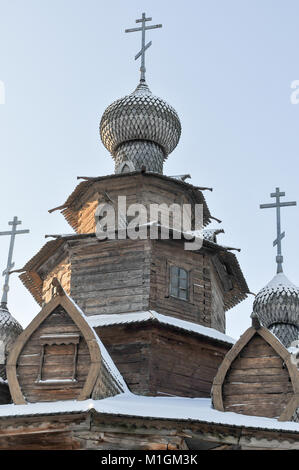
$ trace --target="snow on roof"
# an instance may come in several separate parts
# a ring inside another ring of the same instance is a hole
[[[128,391],[128,387],[123,377],[119,371],[107,350],[102,342],[94,330],[92,326],[89,321],[89,317],[86,316],[82,310],[70,296],[66,292],[65,294],[68,298],[73,304],[82,316],[87,323],[91,326],[91,330],[99,346],[104,364],[114,379],[120,387],[120,389],[124,391]]]
[[[102,326],[106,326],[115,324],[134,323],[134,322],[157,321],[162,324],[169,325],[207,337],[227,343],[234,344],[235,340],[229,336],[222,333],[214,329],[183,320],[161,314],[152,310],[144,311],[133,313],[125,313],[117,314],[85,316],[85,318],[93,328]]]
[[[16,405],[12,404],[4,405],[0,405],[0,418],[16,416],[41,415],[64,413],[70,413],[87,412],[94,409],[97,413],[145,418],[167,419],[179,421],[184,420],[225,425],[277,431],[295,432],[299,434],[299,423],[291,422],[281,422],[276,419],[244,415],[230,412],[221,412],[212,408],[210,399],[204,398],[162,397],[154,397],[135,395],[129,392],[100,400],[91,400],[77,401],[75,400],[39,403],[29,403],[25,405]]]
[[[294,291],[298,294],[299,288],[292,283],[286,276],[283,272],[275,275],[272,279],[264,288],[264,289],[271,290],[269,289],[278,290],[287,290]]]

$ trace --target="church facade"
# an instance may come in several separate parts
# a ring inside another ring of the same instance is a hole
[[[170,450],[299,449],[299,372],[297,366],[297,349],[299,320],[299,289],[291,283],[281,271],[256,297],[253,308],[252,325],[237,342],[225,334],[225,312],[246,298],[249,290],[233,248],[224,246],[217,240],[223,229],[207,227],[214,219],[205,200],[210,188],[194,186],[186,181],[188,175],[170,176],[163,175],[163,163],[178,144],[181,132],[180,120],[174,108],[151,92],[145,80],[145,42],[142,34],[140,82],[132,93],[114,102],[104,111],[100,124],[100,135],[103,143],[114,159],[116,172],[112,175],[84,178],[62,205],[52,210],[60,210],[71,228],[70,235],[54,235],[20,271],[20,279],[42,309],[24,331],[9,312],[6,303],[0,310],[0,334],[2,346],[0,396],[0,449],[117,449]],[[200,239],[200,247],[185,250],[186,232],[168,227],[165,217],[168,207],[187,208],[190,226],[188,241]],[[127,228],[133,224],[136,206],[144,208],[148,223],[134,231],[136,236],[128,236]],[[143,14],[140,27],[132,30],[144,32],[162,25],[145,26],[150,19]],[[199,236],[196,224],[197,209],[200,205],[202,225]],[[157,219],[150,216],[152,206],[159,208]],[[98,236],[105,223],[109,237]],[[112,207],[116,219],[109,216]],[[142,227],[143,237],[137,237]]]

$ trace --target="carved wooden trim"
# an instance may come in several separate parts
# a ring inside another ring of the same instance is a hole
[[[7,374],[8,382],[12,399],[15,404],[25,404],[26,402],[21,390],[16,371],[18,358],[23,348],[33,333],[48,316],[60,305],[64,308],[81,332],[86,341],[89,350],[91,361],[89,372],[83,388],[79,396],[78,400],[85,400],[90,396],[101,369],[101,352],[94,332],[71,300],[64,293],[53,298],[49,303],[45,305],[39,313],[22,333],[18,337],[8,357],[7,364]]]
[[[78,344],[80,339],[80,335],[71,333],[72,334],[58,334],[60,333],[53,335],[44,335],[40,336],[39,340],[41,345],[59,345],[66,344],[64,345],[71,344]]]
[[[292,384],[294,394],[289,401],[286,407],[279,417],[279,421],[286,421],[290,420],[299,405],[299,372],[296,367],[291,361],[291,355],[287,350],[280,342],[267,328],[261,327],[257,329],[249,327],[236,343],[229,351],[226,355],[214,379],[212,389],[212,396],[214,408],[220,411],[224,411],[222,388],[226,375],[233,362],[241,351],[256,333],[260,336],[271,346],[284,362],[287,368]]]

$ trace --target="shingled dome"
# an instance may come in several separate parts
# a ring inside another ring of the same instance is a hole
[[[285,346],[289,347],[292,341],[297,340],[299,335],[299,288],[289,281],[283,272],[275,275],[273,279],[258,293],[255,299],[252,312],[256,313],[261,324],[269,329],[272,333],[276,335]]]
[[[0,376],[2,379],[6,379],[6,366],[5,368],[6,357],[11,347],[19,335],[23,330],[22,326],[18,322],[10,313],[6,308],[0,307]]]
[[[181,126],[179,118],[175,110],[166,102],[162,99],[152,94],[144,80],[140,82],[135,91],[129,95],[114,102],[105,110],[100,123],[100,134],[103,144],[112,155],[115,160],[116,168],[116,173],[125,161],[132,162],[128,167],[130,169],[138,170],[145,166],[147,170],[162,173],[163,166],[163,162],[178,144],[181,132]]]

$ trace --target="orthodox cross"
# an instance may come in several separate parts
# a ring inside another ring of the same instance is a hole
[[[270,194],[271,197],[276,198],[276,202],[271,204],[264,204],[260,205],[260,209],[269,208],[276,208],[277,235],[277,239],[273,241],[273,246],[277,246],[277,254],[276,258],[277,268],[277,273],[281,273],[283,271],[282,268],[283,259],[281,247],[281,241],[285,236],[285,232],[281,232],[281,228],[280,207],[293,206],[297,204],[296,202],[281,202],[280,197],[285,197],[285,192],[280,192],[279,188],[276,188],[276,192]]]
[[[142,12],[142,18],[136,20],[136,23],[142,23],[142,26],[137,28],[127,29],[125,31],[126,33],[140,31],[142,32],[141,39],[141,50],[136,54],[135,59],[136,61],[141,55],[141,65],[140,69],[141,75],[140,79],[145,82],[145,70],[146,72],[145,63],[145,51],[152,45],[152,41],[151,41],[146,44],[145,43],[145,31],[148,30],[152,29],[161,28],[163,24],[160,24],[148,26],[145,25],[146,21],[152,21],[152,18],[146,18],[146,14]]]
[[[12,226],[12,230],[8,231],[0,232],[0,236],[3,235],[11,235],[7,264],[6,268],[1,275],[5,276],[5,280],[3,289],[3,293],[1,301],[1,308],[7,308],[7,299],[9,288],[9,275],[11,270],[14,266],[12,260],[15,238],[16,235],[21,234],[29,233],[29,230],[16,230],[17,226],[22,223],[16,216],[11,221],[7,223]]]

